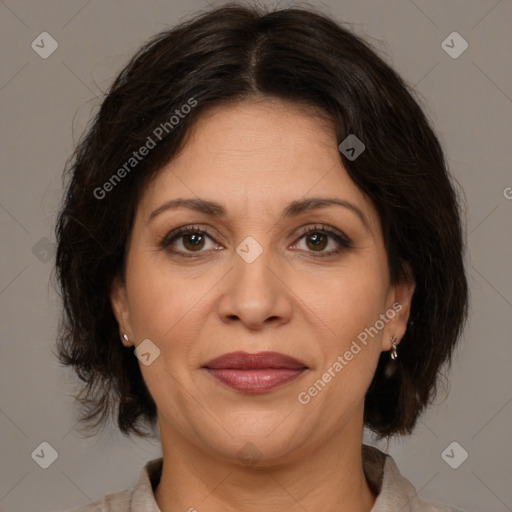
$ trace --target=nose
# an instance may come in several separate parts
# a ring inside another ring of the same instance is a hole
[[[270,323],[277,325],[285,324],[290,321],[293,308],[292,301],[293,294],[284,274],[277,261],[269,250],[265,249],[254,261],[246,260],[237,253],[233,256],[234,266],[225,279],[221,281],[222,290],[218,305],[219,314],[222,321],[226,323],[241,322],[247,329],[258,330]]]

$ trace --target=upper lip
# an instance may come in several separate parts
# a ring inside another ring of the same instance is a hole
[[[239,351],[224,354],[213,359],[203,366],[209,369],[240,369],[244,370],[255,369],[303,369],[308,368],[303,363],[292,357],[278,352],[268,352],[250,353]]]

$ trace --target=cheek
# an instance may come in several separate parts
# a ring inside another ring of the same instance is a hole
[[[156,255],[152,252],[143,250],[130,256],[127,272],[127,281],[131,324],[136,344],[148,338],[159,348],[160,354],[157,360],[149,366],[140,365],[145,380],[152,394],[156,399],[161,388],[167,390],[176,388],[173,379],[178,379],[189,386],[193,371],[202,359],[200,339],[202,320],[211,314],[211,300],[212,287],[219,279],[214,271],[206,273],[202,272],[196,274],[182,271],[176,266],[172,266],[160,255]],[[182,399],[179,394],[175,394],[174,401]]]
[[[317,406],[340,402],[340,408],[336,414],[343,414],[362,401],[373,377],[381,350],[382,329],[376,332],[372,329],[385,311],[388,286],[387,273],[380,260],[375,258],[342,268],[335,279],[330,276],[317,280],[314,291],[309,293],[307,304],[327,328],[324,335],[318,339],[318,347],[321,353],[320,363],[308,384],[315,388],[307,388],[318,397],[313,399]]]
[[[189,320],[201,309],[201,299],[209,289],[202,280],[185,279],[176,271],[171,271],[169,266],[162,264],[152,251],[141,251],[130,255],[127,271],[127,282],[131,323],[136,344],[146,339],[151,340],[159,349],[159,356],[149,365],[139,364],[145,382],[159,409],[164,409],[175,425],[182,421],[179,412],[191,406],[189,395],[181,390],[190,387],[191,360],[197,360],[196,347],[198,323]]]
[[[337,273],[330,272],[327,276],[316,279],[314,289],[310,286],[308,291],[305,283],[302,295],[310,308],[323,320],[331,332],[342,340],[347,341],[347,337],[355,337],[366,328],[373,325],[385,308],[387,296],[388,284],[387,275],[381,268],[380,262],[375,261],[370,264],[347,265]]]
[[[204,280],[190,279],[184,279],[182,275],[163,262],[161,257],[151,252],[140,251],[131,255],[127,271],[127,280],[131,323],[137,338],[151,337],[162,341],[168,338],[174,330],[179,329],[181,333],[189,324],[184,320],[187,315],[200,301],[207,291],[208,287]]]

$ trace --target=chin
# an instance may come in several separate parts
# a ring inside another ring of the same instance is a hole
[[[291,460],[298,455],[298,449],[311,435],[304,427],[304,422],[297,419],[296,415],[292,414],[287,418],[287,414],[277,416],[275,411],[264,411],[260,410],[256,412],[238,412],[225,417],[216,416],[231,436],[222,429],[221,437],[205,440],[216,450],[229,459],[234,459],[242,464],[261,467],[266,467]]]

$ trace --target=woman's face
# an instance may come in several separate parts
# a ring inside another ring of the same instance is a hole
[[[197,122],[183,151],[159,172],[143,194],[136,213],[127,260],[126,281],[115,286],[111,299],[121,329],[137,347],[144,339],[140,368],[149,390],[157,405],[162,443],[166,440],[222,458],[257,458],[261,461],[290,460],[329,443],[361,436],[364,396],[373,376],[380,352],[391,348],[391,336],[404,336],[413,285],[391,285],[379,218],[374,207],[353,182],[343,167],[333,126],[307,109],[267,99],[216,109]],[[239,357],[214,365],[211,360],[233,352],[255,353],[276,352],[293,358],[300,364],[291,366],[279,357],[259,360],[260,366],[254,369],[255,359]],[[172,207],[170,202],[179,199],[216,203],[216,208]],[[340,201],[336,204],[314,206],[313,198]],[[183,227],[191,231],[177,235]]]

